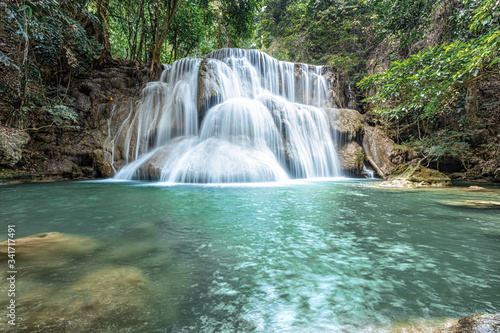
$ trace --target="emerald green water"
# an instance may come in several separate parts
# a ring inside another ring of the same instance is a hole
[[[308,182],[271,186],[155,186],[151,184],[83,182],[12,185],[0,186],[1,205],[0,216],[4,230],[0,240],[7,239],[7,224],[16,224],[16,238],[52,231],[93,238],[97,247],[83,255],[51,261],[43,257],[29,262],[18,259],[17,294],[18,331],[34,332],[295,332],[340,332],[383,331],[391,324],[419,319],[456,318],[477,313],[500,312],[500,210],[448,206],[442,202],[467,199],[500,201],[500,189],[483,192],[469,191],[464,188],[408,190],[377,189],[368,181],[339,181],[334,182]],[[91,283],[97,301],[78,285],[78,281],[96,272],[123,268],[132,270],[144,278],[140,290],[124,288],[110,296],[105,294],[119,278],[109,274],[109,281]],[[0,305],[3,310],[6,304],[6,285],[2,274]],[[10,331],[3,314],[0,330]]]

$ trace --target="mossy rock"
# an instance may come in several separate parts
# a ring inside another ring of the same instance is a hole
[[[347,172],[357,174],[355,175],[360,175],[362,171],[364,163],[364,156],[365,158],[364,152],[361,146],[356,142],[350,142],[340,149],[339,153],[339,157],[340,163],[342,170]]]
[[[0,168],[0,183],[9,183],[24,182],[28,182],[32,180],[33,179],[33,175],[27,171],[22,170],[5,168],[5,169]]]
[[[451,186],[451,181],[449,177],[442,173],[436,170],[427,168],[420,165],[402,164],[397,167],[389,176],[386,182],[385,182],[380,185],[385,186],[408,187],[431,186]]]

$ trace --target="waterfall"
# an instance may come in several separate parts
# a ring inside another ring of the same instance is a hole
[[[213,52],[202,59],[182,59],[165,68],[159,81],[148,83],[142,93],[140,100],[114,133],[110,132],[105,149],[113,156],[121,156],[126,165],[117,172],[114,178],[129,180],[154,180],[182,183],[210,183],[283,181],[292,178],[311,178],[336,177],[340,175],[338,159],[327,116],[323,108],[333,107],[328,97],[328,83],[322,75],[322,67],[279,61],[257,50],[222,49]]]

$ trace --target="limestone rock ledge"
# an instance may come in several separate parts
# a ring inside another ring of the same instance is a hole
[[[430,187],[451,186],[451,181],[449,177],[439,171],[427,168],[420,165],[402,164],[397,167],[388,177],[386,181],[382,182],[379,186],[386,187]]]

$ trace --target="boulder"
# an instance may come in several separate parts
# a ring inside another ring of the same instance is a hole
[[[85,255],[95,249],[96,245],[95,241],[87,237],[70,235],[54,232],[49,232],[16,239],[15,242],[16,258],[26,260],[32,259],[35,260],[40,260],[51,259],[55,257],[70,256],[78,256]],[[0,242],[0,261],[8,259],[7,255],[8,251],[8,241]]]
[[[31,309],[23,323],[30,331],[40,326],[51,332],[69,332],[124,331],[133,327],[140,331],[147,331],[148,320],[144,317],[144,313],[149,313],[144,309],[147,305],[146,298],[148,294],[148,282],[141,270],[134,267],[105,267],[91,273],[77,280],[67,288],[56,291],[48,301],[44,299],[44,306]]]
[[[365,126],[364,130],[363,147],[367,159],[376,171],[379,176],[384,179],[394,171],[397,165],[392,160],[399,154],[394,147],[394,141],[387,137],[383,131],[379,128],[369,126]]]
[[[341,169],[345,172],[352,174],[360,175],[363,169],[364,161],[364,156],[365,158],[364,152],[361,146],[356,142],[349,142],[339,150],[339,157]]]
[[[339,135],[341,142],[345,142],[354,140],[360,136],[363,132],[364,127],[363,125],[364,119],[362,115],[357,111],[352,109],[325,109],[328,116],[329,121],[331,130]]]
[[[478,159],[477,163],[475,166],[468,170],[466,174],[468,179],[485,179],[496,180],[500,179],[499,169],[498,167],[500,164],[498,159],[494,160],[495,159],[489,160]]]
[[[93,156],[92,154],[93,159],[94,169],[97,173],[97,176],[108,177],[112,177],[114,174],[114,170],[110,162],[112,158],[111,153],[107,151],[103,151],[102,149],[97,149],[93,151]]]
[[[441,332],[444,333],[500,333],[500,313],[495,314],[483,314],[473,315],[466,317],[460,319],[457,324],[446,329]]]
[[[140,167],[139,172],[144,175],[148,175],[148,178],[152,180],[160,180],[162,168],[165,166],[167,159],[171,152],[171,147],[167,146],[160,149],[147,161]]]
[[[407,187],[437,186],[451,186],[451,181],[449,177],[439,171],[427,168],[420,165],[402,164],[395,169],[387,178],[387,181],[380,184],[380,186]]]
[[[8,128],[4,127],[0,125],[0,165],[11,167],[18,163],[22,156],[22,151],[23,147],[27,144],[31,137],[24,131]]]

